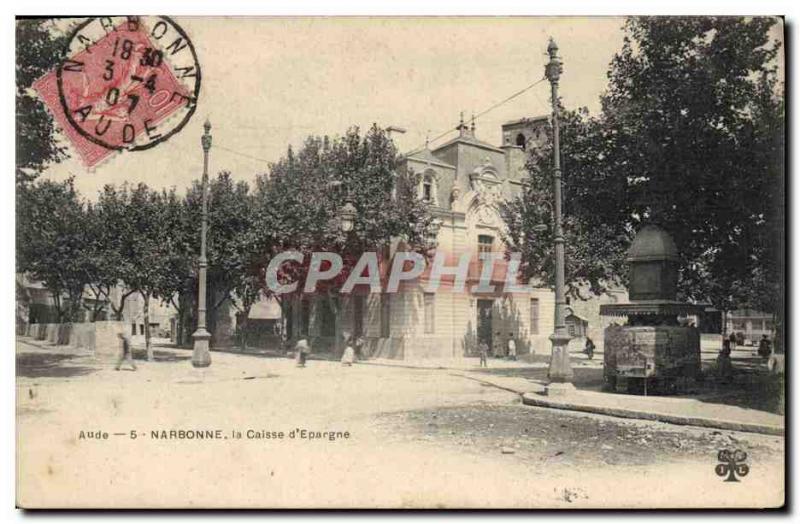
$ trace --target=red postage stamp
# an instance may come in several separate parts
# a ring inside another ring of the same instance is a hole
[[[148,149],[166,140],[179,131],[190,119],[196,107],[201,79],[199,63],[192,43],[183,30],[168,17],[130,17],[92,18],[83,23],[73,32],[60,65],[35,82],[33,86],[49,109],[87,167],[92,167],[116,151],[124,150],[133,151]]]

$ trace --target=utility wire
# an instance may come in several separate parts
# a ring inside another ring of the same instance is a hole
[[[483,110],[473,117],[475,120],[526,92],[547,79],[544,77],[516,92],[502,100]],[[431,139],[427,140],[425,144],[414,149],[413,151],[417,151],[428,145],[428,144],[440,139],[453,131],[457,129],[457,125],[449,128]]]
[[[543,77],[539,80],[529,85],[498,102],[481,111],[472,118],[476,120],[486,114],[523,94],[542,82],[547,79]],[[256,161],[265,163],[269,165],[273,163],[273,161],[238,151],[216,143],[212,146],[216,149],[220,149],[236,155]],[[444,131],[433,138],[426,141],[426,145],[440,139],[455,130],[457,126],[453,126]],[[424,146],[420,146],[415,151],[420,149]],[[537,100],[541,101],[537,94]]]
[[[213,147],[218,148],[233,154],[253,160],[263,162],[268,164],[275,163],[269,160],[244,153],[226,147],[215,143]]]

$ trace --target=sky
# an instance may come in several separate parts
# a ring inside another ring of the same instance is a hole
[[[593,113],[599,110],[599,96],[606,86],[609,61],[622,44],[622,18],[513,17],[451,18],[244,18],[175,17],[195,44],[202,71],[202,86],[196,112],[181,132],[150,150],[118,153],[89,171],[76,156],[47,168],[45,175],[58,181],[74,174],[79,191],[92,200],[103,185],[142,181],[156,188],[174,186],[181,190],[202,174],[201,126],[207,117],[212,125],[213,144],[210,155],[210,173],[229,170],[236,179],[251,180],[284,154],[289,143],[298,148],[307,135],[341,135],[351,126],[399,126],[408,133],[392,135],[401,151],[410,151],[425,144],[426,135],[433,137],[456,126],[462,110],[467,119],[543,77],[548,37],[556,39],[564,66],[560,89],[566,107],[587,106]],[[476,121],[478,139],[500,145],[502,122],[549,113],[549,84],[545,81]]]

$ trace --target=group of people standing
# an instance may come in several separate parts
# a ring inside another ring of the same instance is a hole
[[[492,356],[495,358],[505,358],[516,361],[517,359],[517,345],[513,333],[510,333],[504,344],[503,343],[499,332],[496,336],[496,342]],[[478,344],[478,351],[480,359],[479,367],[488,367],[488,357],[490,352],[488,343],[485,339],[481,339]]]
[[[771,341],[765,333],[758,343],[758,348],[757,352],[759,356],[766,359],[772,354]],[[727,349],[729,354],[731,350],[736,349],[737,343],[742,345],[741,334],[738,337],[736,333],[732,333],[725,339],[723,339],[723,350]]]
[[[340,361],[343,366],[351,366],[357,359],[361,357],[364,340],[362,336],[351,336],[346,333],[344,334],[345,342],[345,347]],[[307,359],[312,351],[311,347],[307,339],[303,338],[298,340],[294,347],[295,353],[295,358],[296,366],[301,368],[305,367]]]

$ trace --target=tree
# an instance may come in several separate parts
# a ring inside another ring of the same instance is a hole
[[[86,234],[86,242],[84,246],[84,268],[87,274],[87,285],[92,292],[94,299],[90,304],[83,303],[85,309],[90,312],[92,322],[102,319],[101,315],[107,306],[113,307],[111,292],[117,284],[118,280],[117,270],[119,259],[116,252],[107,248],[106,224],[103,219],[104,218],[91,203],[87,203],[84,216],[84,227]],[[117,321],[121,319],[120,310],[116,317]]]
[[[565,282],[567,295],[585,300],[591,295],[600,295],[610,288],[626,282],[628,277],[624,267],[624,253],[630,233],[630,224],[623,220],[603,220],[620,213],[616,196],[611,195],[620,189],[620,184],[607,179],[599,163],[603,156],[597,122],[589,118],[586,109],[566,113],[562,107],[560,127],[563,156],[563,228],[565,239]],[[523,262],[519,268],[524,281],[532,278],[550,287],[554,287],[553,228],[553,177],[552,130],[548,128],[549,140],[543,148],[531,151],[526,166],[528,177],[523,192],[500,209],[507,226],[507,233],[504,240],[510,251],[521,253]]]
[[[42,281],[52,296],[59,323],[78,321],[85,287],[93,277],[88,269],[91,265],[87,245],[93,242],[85,226],[86,219],[84,205],[70,178],[62,183],[45,180],[17,186],[17,215],[16,234],[17,272],[28,272],[33,278]]]
[[[340,289],[358,258],[366,251],[377,251],[399,239],[410,249],[425,250],[433,218],[426,205],[418,199],[414,190],[417,182],[405,173],[398,173],[398,156],[393,143],[384,131],[374,124],[365,135],[361,135],[358,128],[351,128],[344,136],[332,139],[310,136],[296,155],[290,147],[287,155],[271,167],[269,175],[259,177],[257,189],[257,204],[260,216],[269,217],[274,239],[273,250],[297,250],[305,255],[304,264],[284,264],[279,278],[298,282],[298,294],[303,292],[311,252],[328,251],[339,253],[345,262],[338,278],[317,287],[317,294],[323,297],[334,314],[337,346],[340,340]],[[356,210],[355,226],[351,232],[345,233],[340,229],[339,213],[343,205],[350,200]]]
[[[209,205],[207,246],[209,291],[207,308],[210,330],[213,335],[219,309],[227,301],[237,310],[237,326],[239,333],[239,342],[246,348],[247,319],[253,305],[262,296],[264,268],[269,257],[269,248],[272,228],[262,220],[258,223],[254,197],[246,181],[235,182],[229,172],[223,171],[209,183]],[[202,197],[200,182],[196,180],[187,194],[186,202],[190,223],[194,224],[194,231],[190,234],[195,245],[199,243],[199,231]]]
[[[775,271],[764,271],[774,262],[776,253],[758,249],[758,239],[783,234],[775,212],[783,185],[781,161],[783,112],[775,62],[781,43],[770,41],[769,32],[776,19],[727,17],[667,18],[631,18],[624,25],[627,33],[622,50],[614,57],[609,75],[610,85],[602,99],[603,111],[600,123],[605,141],[606,170],[627,182],[621,195],[633,223],[656,222],[671,233],[684,259],[680,282],[680,293],[687,299],[709,302],[723,310],[749,303],[756,293],[754,276],[768,273],[771,279],[779,278]]]
[[[587,265],[581,254],[568,252],[568,271],[573,277],[604,273],[592,271],[605,263],[620,276],[624,242],[617,245],[617,239],[629,239],[646,223],[657,223],[671,234],[683,258],[678,289],[682,298],[709,303],[722,310],[753,304],[756,296],[765,308],[774,303],[782,278],[781,246],[783,207],[783,101],[775,61],[780,45],[768,38],[775,19],[730,17],[637,17],[626,20],[624,45],[610,64],[608,90],[601,96],[602,113],[592,119],[585,111],[565,112],[562,143],[564,178],[567,247],[575,249],[576,242],[592,256]],[[512,205],[512,233],[529,243],[530,264],[538,269],[549,254],[536,251],[534,225],[543,215],[535,193]],[[547,152],[542,159],[530,159],[531,191],[547,181]]]
[[[129,218],[130,212],[130,193],[127,184],[119,188],[112,185],[105,185],[98,197],[98,202],[93,208],[94,218],[93,222],[98,240],[103,250],[102,268],[105,274],[104,282],[108,285],[107,294],[114,319],[118,321],[122,320],[126,301],[137,290],[129,288],[123,288],[117,298],[117,303],[111,295],[111,288],[124,283],[124,277],[131,272],[129,259],[130,253],[127,243],[136,233]],[[104,286],[98,283],[99,290],[104,292]]]
[[[16,23],[16,176],[17,184],[33,180],[46,165],[62,160],[68,156],[66,148],[58,142],[56,129],[53,118],[31,88],[33,82],[56,66],[67,43],[67,35],[55,28],[52,20],[38,19],[19,19]]]
[[[176,309],[177,317],[175,338],[178,345],[186,345],[192,332],[191,318],[196,301],[197,277],[197,255],[199,240],[197,223],[193,221],[186,198],[179,198],[174,190],[162,191],[162,223],[168,234],[166,238],[168,247],[163,263],[163,269],[153,291],[163,302],[171,305]]]
[[[124,184],[120,189],[107,185],[101,194],[97,205],[99,213],[107,227],[105,231],[105,249],[108,253],[108,259],[116,262],[115,275],[126,287],[119,305],[113,308],[119,316],[124,308],[124,300],[133,293],[139,293],[142,297],[146,347],[148,360],[153,360],[150,327],[150,299],[170,300],[164,293],[170,287],[166,282],[174,278],[173,270],[180,262],[181,250],[175,247],[183,241],[174,228],[176,197],[174,191],[154,191],[145,184],[141,183],[131,188]]]

